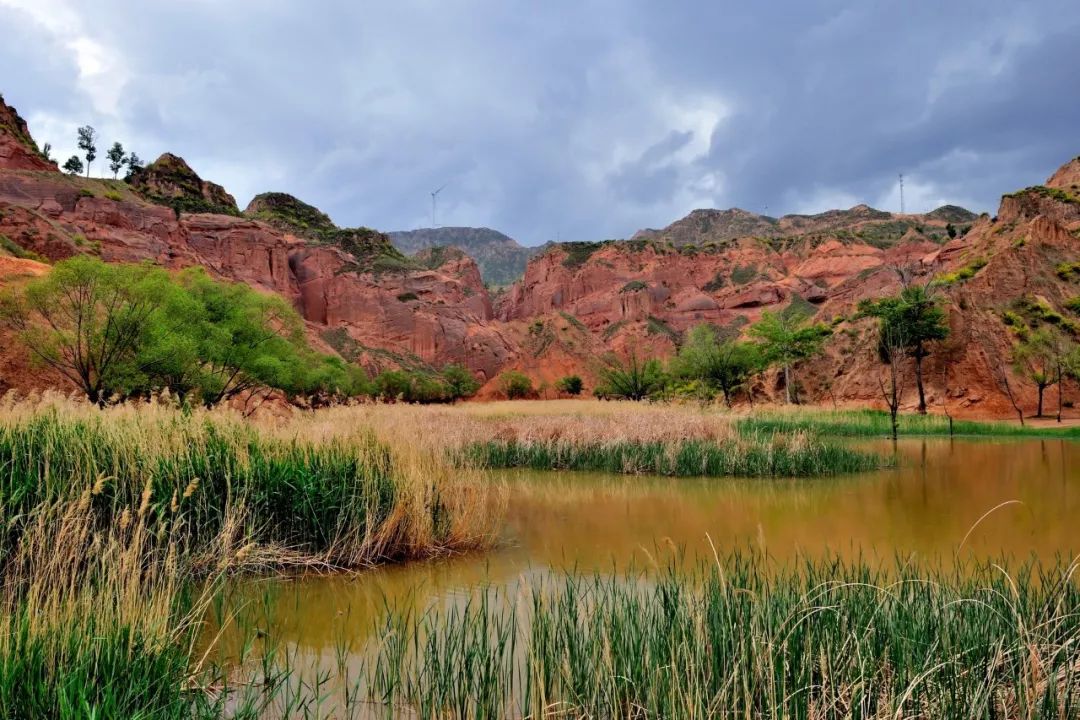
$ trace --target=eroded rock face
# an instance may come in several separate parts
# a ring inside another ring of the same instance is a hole
[[[144,197],[152,201],[169,205],[181,211],[199,211],[240,214],[235,199],[221,185],[201,179],[184,159],[171,153],[164,153],[153,162],[137,172],[130,179],[131,187]]]
[[[26,122],[15,109],[4,102],[3,96],[0,96],[0,169],[15,170],[58,171],[56,163],[46,159],[30,135]]]
[[[824,357],[798,369],[797,378],[812,402],[880,403],[880,372],[872,321],[858,318],[859,301],[899,291],[901,280],[935,284],[949,312],[950,340],[934,347],[924,369],[930,404],[957,414],[1004,415],[1013,412],[1004,389],[1004,377],[1020,401],[1030,406],[1035,388],[1011,369],[1012,331],[1003,323],[1003,312],[1021,302],[1040,302],[1067,317],[1066,302],[1080,293],[1071,279],[1056,272],[1060,264],[1080,262],[1080,201],[1075,193],[1080,162],[1070,162],[1043,185],[1004,196],[996,221],[948,205],[925,215],[892,215],[863,206],[811,216],[764,217],[741,211],[699,211],[661,231],[645,231],[629,242],[563,244],[546,248],[530,260],[522,279],[492,300],[474,260],[457,249],[438,247],[405,259],[384,234],[366,228],[340,229],[316,208],[279,192],[259,196],[241,217],[224,189],[199,179],[181,159],[166,154],[132,186],[45,172],[26,141],[10,130],[0,134],[32,167],[5,168],[0,155],[0,234],[20,253],[54,261],[84,252],[115,262],[151,261],[169,268],[204,265],[213,275],[286,296],[301,312],[313,344],[371,368],[462,363],[487,382],[481,395],[494,395],[499,372],[522,369],[548,390],[565,374],[579,374],[594,388],[598,358],[608,352],[671,356],[687,329],[708,322],[735,336],[768,311],[799,310],[835,328]],[[38,387],[26,364],[0,353],[5,387]],[[20,265],[10,283],[46,268],[1,256],[0,274],[9,263]],[[757,392],[783,394],[778,377],[766,373]],[[762,232],[756,237],[731,235],[744,226]],[[220,206],[227,212],[194,212]]]

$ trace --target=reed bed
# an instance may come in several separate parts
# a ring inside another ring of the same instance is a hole
[[[208,603],[226,574],[294,567],[309,569],[349,568],[482,547],[492,540],[498,525],[499,487],[398,434],[405,427],[372,428],[358,407],[327,431],[320,420],[299,416],[273,427],[255,425],[225,411],[183,411],[151,403],[102,410],[51,396],[35,402],[7,403],[0,417],[0,718],[179,717],[238,716],[224,695],[214,690],[222,678],[204,668],[192,650]]]
[[[517,413],[505,403],[495,407],[469,405],[447,408],[409,409],[409,413],[428,429],[426,441],[441,445],[463,464],[494,468],[521,467],[540,470],[585,470],[618,473],[699,476],[803,477],[872,470],[890,466],[894,461],[819,438],[811,430],[780,431],[762,430],[740,427],[735,416],[698,408],[610,402],[553,402],[521,403],[523,410]],[[395,413],[394,408],[380,408],[384,418]]]
[[[579,470],[615,473],[678,476],[805,477],[875,470],[890,466],[890,459],[830,443],[813,440],[804,433],[797,433],[792,436],[761,438],[755,436],[743,437],[720,443],[702,440],[686,440],[663,442],[574,442],[563,440],[535,441],[491,441],[474,443],[465,447],[465,455],[472,464],[496,468],[526,468],[538,470]]]
[[[743,431],[779,433],[811,432],[819,435],[861,437],[884,437],[892,435],[891,420],[888,412],[868,409],[852,410],[789,409],[785,410],[761,410],[738,419],[735,424]],[[954,435],[984,437],[1035,437],[1080,438],[1080,426],[1042,426],[963,420],[954,420],[951,431]],[[949,418],[939,415],[901,414],[899,418],[898,432],[902,435],[950,435]]]
[[[766,569],[758,558],[738,553],[692,571],[648,573],[627,577],[556,575],[520,592],[490,591],[461,606],[387,619],[378,658],[368,668],[368,700],[384,703],[388,716],[495,718],[508,717],[625,718],[1067,718],[1080,714],[1080,596],[1072,563],[1043,568],[1029,564],[1009,575],[996,564],[957,565],[927,573],[901,563],[887,571],[859,562],[811,561],[780,571]]]

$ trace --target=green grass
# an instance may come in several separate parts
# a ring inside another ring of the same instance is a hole
[[[315,555],[340,546],[344,557],[357,549],[353,543],[387,519],[396,501],[390,452],[370,440],[358,448],[332,443],[318,446],[264,439],[249,426],[176,421],[157,431],[175,433],[185,441],[155,452],[141,448],[137,436],[125,436],[102,420],[68,420],[55,413],[44,413],[28,421],[0,428],[0,501],[6,520],[6,547],[12,546],[35,518],[35,509],[68,499],[96,483],[98,478],[108,478],[89,506],[103,527],[113,523],[120,509],[138,505],[148,487],[151,517],[169,518],[174,502],[185,506],[187,541],[197,546],[220,533],[230,508],[241,502],[254,519],[251,541],[278,544]],[[198,488],[189,498],[182,497],[193,482]]]
[[[823,435],[859,437],[891,436],[891,423],[889,413],[882,411],[865,409],[834,411],[813,410],[799,411],[762,411],[737,421],[741,431],[748,432],[784,433],[805,432]],[[1080,427],[1035,427],[996,422],[982,422],[966,420],[953,420],[953,433],[957,435],[996,437],[1037,437],[1080,438]],[[948,418],[940,415],[901,414],[899,418],[899,434],[904,435],[948,435],[950,431]]]
[[[537,470],[571,470],[678,476],[705,476],[804,477],[873,470],[888,466],[890,461],[876,455],[844,447],[834,443],[811,440],[796,442],[776,437],[752,436],[721,443],[702,440],[686,440],[676,443],[629,441],[604,442],[536,441],[526,442],[495,440],[472,444],[465,448],[464,454],[468,461],[490,468],[525,468]]]
[[[461,606],[393,616],[380,628],[381,652],[369,675],[368,694],[373,701],[414,709],[419,717],[545,717],[555,707],[561,717],[624,718],[744,717],[749,718],[1066,718],[1080,713],[1080,591],[1065,564],[1049,568],[1021,567],[1010,577],[991,563],[930,571],[914,569],[906,558],[885,571],[860,561],[822,560],[776,571],[745,551],[694,568],[614,576],[542,575],[523,590],[491,591]]]

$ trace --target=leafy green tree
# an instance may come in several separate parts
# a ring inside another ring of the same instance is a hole
[[[292,390],[302,387],[304,341],[302,321],[293,307],[280,296],[260,293],[243,284],[218,282],[212,279],[200,268],[185,270],[180,276],[180,283],[201,307],[196,329],[188,330],[198,337],[199,378],[198,383],[203,404],[212,406],[260,386]]]
[[[124,167],[127,162],[127,156],[121,143],[117,140],[110,148],[105,155],[109,161],[109,167],[114,175],[114,179],[116,179],[120,170]]]
[[[583,381],[581,377],[577,375],[569,375],[561,378],[556,382],[556,387],[559,391],[572,396],[576,396],[580,395],[583,389]]]
[[[395,401],[400,400],[408,402],[413,397],[412,379],[409,373],[399,370],[389,370],[379,373],[374,379],[374,392],[376,396],[387,401]]]
[[[821,323],[812,323],[809,318],[795,313],[774,313],[766,310],[759,321],[750,327],[749,331],[752,336],[759,340],[762,360],[769,366],[780,366],[784,372],[786,402],[792,403],[793,366],[822,352],[825,340],[832,334],[831,328]]]
[[[602,359],[602,363],[597,373],[600,383],[594,392],[598,397],[624,399],[640,401],[658,393],[664,389],[667,379],[662,366],[659,361],[653,358],[643,360],[632,350],[625,359],[611,353]]]
[[[452,401],[459,399],[472,397],[479,389],[481,384],[470,370],[461,365],[453,364],[445,367],[441,372],[442,380],[446,387],[448,398]]]
[[[726,404],[730,407],[733,394],[746,384],[754,369],[757,351],[756,345],[729,338],[722,338],[716,328],[706,323],[691,329],[672,364],[673,373],[678,377],[699,382],[714,393],[721,392]]]
[[[169,278],[165,271],[144,265],[111,265],[83,255],[56,264],[49,274],[28,283],[22,294],[10,293],[3,298],[2,315],[36,358],[76,384],[92,403],[101,405],[116,392],[123,392],[158,311],[170,290]]]
[[[898,295],[860,302],[859,310],[861,314],[879,319],[879,337],[905,337],[905,349],[914,360],[915,378],[919,401],[918,410],[919,414],[926,414],[927,410],[923,377],[923,360],[930,355],[928,344],[947,338],[949,330],[946,314],[931,290],[922,285],[907,285]]]
[[[66,161],[62,167],[63,170],[69,174],[74,175],[79,175],[83,172],[84,166],[82,160],[77,156],[73,155]]]
[[[503,373],[499,376],[499,386],[503,394],[509,399],[519,399],[526,398],[534,394],[534,389],[531,379],[523,373],[515,370],[511,370]]]
[[[1036,417],[1043,417],[1044,395],[1046,389],[1056,384],[1060,385],[1068,368],[1071,349],[1060,330],[1050,327],[1044,327],[1028,333],[1013,349],[1013,364],[1016,371],[1023,374],[1035,384],[1037,389],[1037,408]],[[1060,411],[1061,397],[1059,393],[1059,415]]]
[[[88,125],[77,128],[77,140],[78,148],[83,151],[86,161],[86,176],[89,177],[90,168],[97,155],[97,149],[96,145],[97,135],[95,129]]]
[[[51,155],[52,148],[51,143],[45,142],[41,149],[41,151],[43,156],[46,160],[51,162],[54,160]]]
[[[144,167],[143,163],[140,157],[133,151],[128,155],[127,162],[128,171],[125,179],[129,179],[136,173],[142,170]]]

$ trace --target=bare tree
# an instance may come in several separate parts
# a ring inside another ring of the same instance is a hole
[[[1009,359],[995,349],[992,338],[988,337],[986,328],[972,331],[973,337],[982,348],[986,357],[988,367],[1000,391],[1005,394],[1017,415],[1021,426],[1026,425],[1023,411],[1014,393],[1009,380],[1009,372],[1010,364]]]
[[[891,424],[891,432],[894,442],[898,437],[898,415],[904,392],[906,378],[904,369],[907,359],[907,340],[897,328],[886,328],[881,331],[878,348],[880,357],[885,366],[885,378],[878,377],[879,390],[889,409]]]

